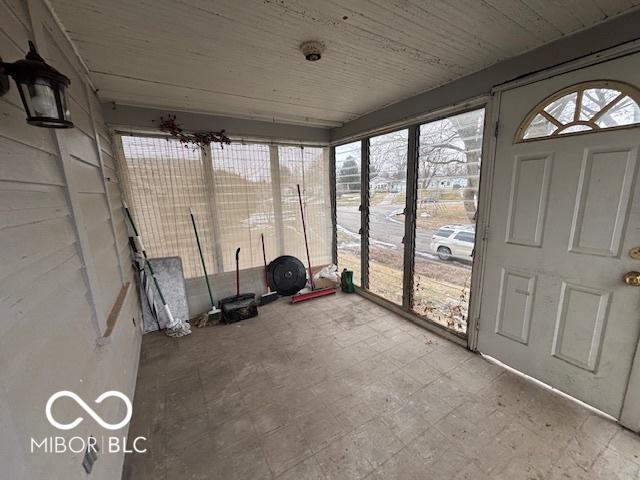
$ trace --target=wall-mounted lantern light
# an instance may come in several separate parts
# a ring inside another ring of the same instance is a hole
[[[27,123],[40,127],[51,128],[70,128],[74,126],[70,119],[66,95],[66,91],[71,82],[68,78],[46,63],[37,52],[33,43],[29,41],[29,51],[24,59],[11,63],[4,63],[0,57],[0,96],[6,94],[9,89],[9,75],[13,78],[17,85],[22,102],[27,115]]]

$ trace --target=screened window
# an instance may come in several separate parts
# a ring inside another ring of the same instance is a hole
[[[300,258],[306,265],[306,255],[297,189],[299,183],[302,193],[308,239],[312,265],[325,265],[332,262],[331,256],[333,232],[331,220],[331,202],[330,198],[328,149],[315,147],[279,146],[278,151],[282,209],[284,253]]]
[[[336,205],[336,222],[338,265],[340,272],[345,268],[354,272],[353,279],[356,286],[361,284],[361,215],[360,211],[361,199],[361,141],[335,147]]]
[[[188,208],[194,212],[209,273],[235,270],[235,250],[241,247],[240,268],[261,267],[263,263],[260,235],[264,236],[267,261],[285,254],[294,255],[307,264],[296,185],[300,184],[303,195],[312,263],[318,266],[330,264],[332,235],[330,199],[328,149],[319,147],[293,147],[251,143],[234,143],[222,147],[216,144],[206,149],[185,148],[179,141],[139,136],[121,136],[122,146],[121,170],[126,194],[149,257],[181,256],[186,279],[203,275]]]
[[[419,132],[415,258],[415,273],[412,309],[417,313],[443,326],[461,333],[466,333],[467,327],[468,305],[472,267],[470,260],[475,236],[474,232],[477,206],[484,123],[484,108],[463,113],[420,125]],[[436,240],[432,241],[431,231],[435,231]]]
[[[240,268],[245,268],[262,265],[263,261],[261,245],[261,234],[264,235],[267,258],[273,260],[277,255],[274,208],[270,162],[270,149],[268,145],[260,144],[233,144],[222,147],[217,144],[212,146],[213,184],[213,198],[217,223],[219,249],[222,256],[223,270],[228,271],[235,269],[235,250],[241,247],[240,260]]]
[[[403,213],[406,202],[406,190],[408,135],[408,129],[398,131],[370,138],[369,157],[369,286],[370,291],[397,304],[402,304],[403,296],[404,252],[404,217]]]
[[[208,265],[213,265],[213,245],[202,151],[184,148],[181,142],[160,138],[121,136],[126,168],[121,169],[125,191],[131,207],[132,213],[147,252],[152,257],[162,257],[179,255],[182,259],[185,277],[201,276],[202,269],[192,228],[189,212],[190,207],[197,221],[205,259]]]
[[[640,124],[640,93],[636,88],[620,82],[608,81],[595,81],[581,84],[564,89],[546,99],[534,108],[525,119],[517,134],[517,141],[523,141],[556,136],[594,131],[631,125]]]

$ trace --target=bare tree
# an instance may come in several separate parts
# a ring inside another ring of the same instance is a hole
[[[464,153],[467,178],[467,184],[463,191],[463,199],[465,210],[470,221],[475,221],[477,205],[477,198],[479,183],[480,166],[482,147],[482,137],[484,122],[484,115],[479,116],[472,112],[469,114],[465,114],[456,116],[449,119],[451,123],[455,128],[460,139],[464,145]],[[468,115],[472,118],[464,118]]]
[[[408,137],[407,130],[401,130],[373,138],[370,141],[369,157],[370,181],[378,178],[382,178],[392,181],[402,181],[406,179],[407,161],[407,141]]]
[[[466,213],[470,221],[474,221],[475,217],[482,141],[483,117],[476,112],[471,112],[423,125],[420,131],[419,153],[420,157],[419,166],[419,187],[427,191],[432,188],[434,179],[445,177],[451,178],[466,177],[465,185],[461,186],[462,197]]]

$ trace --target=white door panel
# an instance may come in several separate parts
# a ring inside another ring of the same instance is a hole
[[[640,270],[640,262],[629,257],[628,250],[640,244],[640,208],[639,167],[640,127],[615,130],[603,130],[587,134],[555,137],[514,144],[515,132],[531,108],[548,96],[565,87],[589,80],[612,79],[640,86],[640,55],[636,54],[503,92],[500,101],[499,135],[497,141],[488,241],[486,251],[478,345],[479,350],[620,419],[632,364],[640,333],[640,288],[629,287],[621,281],[625,271]]]

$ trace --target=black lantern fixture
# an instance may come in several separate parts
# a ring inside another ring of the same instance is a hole
[[[66,95],[66,91],[71,82],[68,78],[46,63],[42,57],[38,54],[33,43],[29,40],[29,51],[24,59],[11,63],[5,63],[0,60],[0,95],[4,95],[9,89],[9,81],[8,76],[12,77],[16,83],[25,110],[27,114],[27,124],[47,128],[70,128],[74,126],[70,119]]]

